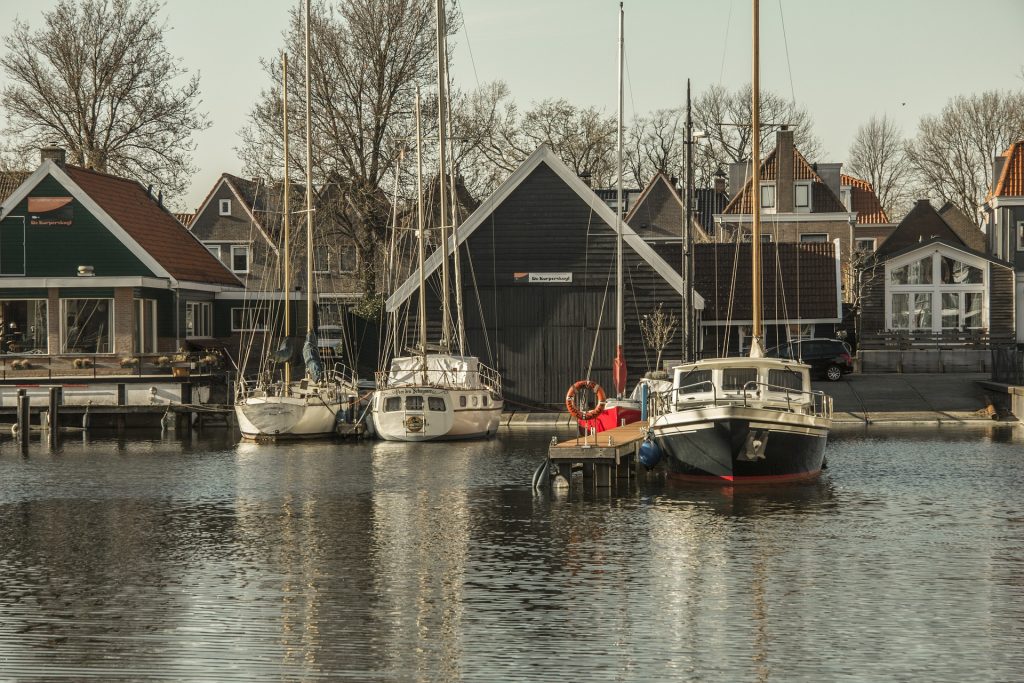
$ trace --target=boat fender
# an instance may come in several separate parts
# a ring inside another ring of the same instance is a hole
[[[538,490],[542,485],[549,470],[549,460],[545,459],[537,468],[533,474],[532,485],[533,490]]]
[[[662,455],[660,447],[652,440],[648,438],[643,441],[639,448],[638,458],[641,464],[648,470],[652,469],[660,462]]]
[[[573,384],[569,389],[566,396],[565,403],[569,413],[576,419],[580,421],[584,421],[594,419],[603,412],[605,406],[606,396],[602,386],[591,380],[580,380]],[[597,399],[597,404],[594,408],[587,411],[582,411],[577,404],[576,399],[576,394],[583,389],[588,389],[594,393]]]

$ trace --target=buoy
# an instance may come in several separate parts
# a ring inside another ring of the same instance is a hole
[[[655,442],[649,439],[645,439],[639,448],[639,452],[638,457],[640,462],[645,468],[649,470],[656,466],[660,462],[662,455],[661,450]]]
[[[569,481],[565,476],[559,473],[553,478],[552,486],[556,489],[565,489],[569,488]]]

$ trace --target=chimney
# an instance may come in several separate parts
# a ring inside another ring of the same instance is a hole
[[[714,176],[714,191],[717,193],[726,193],[726,176],[723,170],[719,169]]]
[[[51,159],[53,161],[59,166],[63,167],[66,162],[66,150],[54,143],[49,146],[41,148],[40,155],[40,159],[41,163]]]
[[[837,198],[841,200],[841,168],[842,164],[838,162],[833,163],[817,163],[817,173],[824,183],[830,188]]]
[[[783,124],[776,134],[776,176],[775,180],[776,188],[776,213],[792,213],[794,209],[794,146],[793,131]]]
[[[751,174],[751,167],[749,161],[730,162],[729,175],[729,192],[731,196],[736,196],[743,189],[744,184]]]
[[[1007,156],[999,155],[993,158],[993,173],[992,190],[994,190],[996,185],[999,181],[1003,169],[1007,160]]]

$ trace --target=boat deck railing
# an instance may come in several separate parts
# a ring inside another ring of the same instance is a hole
[[[470,371],[435,369],[427,369],[426,374],[426,383],[432,386],[455,389],[471,389],[480,388],[488,390],[497,397],[502,396],[502,388],[501,375],[495,370],[479,362],[477,371]],[[399,382],[394,381],[389,371],[377,371],[376,376],[376,385],[378,389],[406,386],[410,383],[405,381]],[[425,374],[422,370],[409,370],[408,374],[419,379]]]
[[[243,400],[248,397],[261,398],[271,396],[279,396],[283,394],[284,383],[282,379],[274,379],[266,372],[256,377],[250,378],[239,377],[235,383],[235,390],[236,402]],[[337,362],[329,369],[325,371],[323,381],[318,385],[335,389],[327,393],[341,400],[351,393],[358,395],[356,374],[349,368],[342,363]],[[307,386],[319,386],[300,377],[293,380],[291,384],[300,386],[300,391]]]
[[[727,390],[722,390],[709,379],[688,385],[673,388],[666,396],[657,394],[652,395],[653,406],[651,413],[656,414],[664,413],[666,409],[681,410],[702,407],[717,407],[725,405],[739,405],[765,407],[765,404],[783,406],[789,412],[797,412],[831,419],[833,411],[832,397],[821,391],[808,391],[751,380],[730,394]],[[705,391],[694,391],[703,387],[710,387]]]

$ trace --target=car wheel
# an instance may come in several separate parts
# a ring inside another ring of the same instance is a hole
[[[842,377],[842,372],[841,368],[837,365],[834,364],[829,366],[826,370],[825,377],[830,381],[839,381]]]

